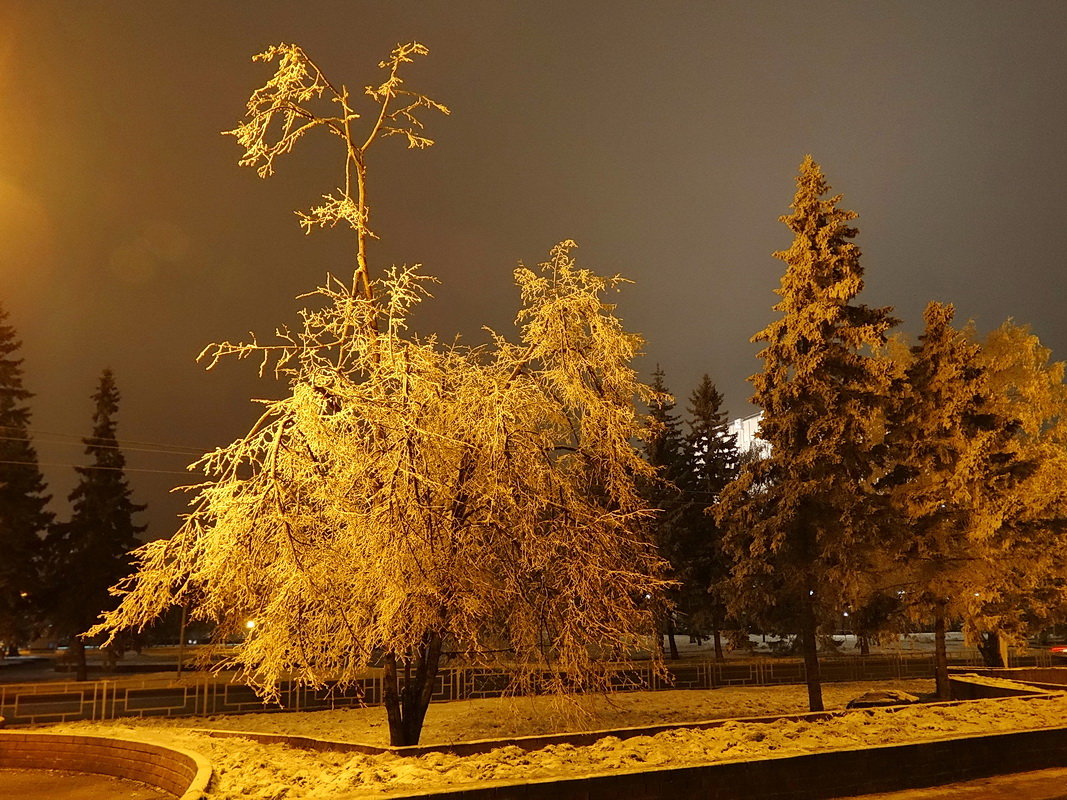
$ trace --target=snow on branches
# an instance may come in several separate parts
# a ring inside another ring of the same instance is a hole
[[[192,510],[173,538],[149,543],[137,551],[137,571],[116,589],[123,601],[94,631],[111,633],[147,625],[174,604],[187,606],[193,618],[216,622],[219,638],[241,640],[227,660],[266,693],[290,675],[310,685],[351,684],[372,664],[383,664],[393,743],[416,743],[441,654],[462,653],[471,664],[489,663],[503,651],[519,688],[566,691],[609,687],[614,671],[610,662],[647,643],[666,580],[646,525],[652,512],[635,487],[651,471],[633,445],[647,427],[635,404],[649,392],[629,366],[642,340],[624,329],[603,295],[623,281],[576,267],[566,240],[537,269],[519,268],[514,275],[521,294],[518,344],[490,331],[490,344],[471,348],[408,334],[407,315],[428,293],[418,267],[392,267],[379,280],[366,280],[364,152],[376,136],[389,134],[389,120],[412,121],[417,107],[445,108],[399,88],[398,67],[426,48],[405,45],[383,64],[391,77],[367,94],[380,105],[378,119],[364,144],[357,144],[348,124],[356,118],[343,87],[336,90],[298,47],[284,44],[262,55],[282,58],[277,76],[249,100],[249,121],[234,132],[247,151],[242,161],[269,175],[273,159],[310,128],[322,124],[346,140],[346,197],[359,243],[357,268],[351,285],[332,279],[312,294],[319,304],[301,311],[302,330],[280,329],[278,344],[222,342],[201,353],[213,367],[224,356],[255,357],[289,383],[288,396],[269,402],[249,434],[199,461],[209,480],[193,488]],[[343,107],[340,117],[316,117],[301,104],[326,92]],[[281,115],[282,137],[267,144],[271,115]],[[391,112],[389,102],[402,95],[409,104]]]

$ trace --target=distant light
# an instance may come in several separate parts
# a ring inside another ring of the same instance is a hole
[[[256,624],[255,620],[248,620],[245,624],[246,628],[251,630],[252,629],[256,626]]]
[[[850,616],[848,615],[850,614],[846,611],[847,612],[843,612],[843,616],[846,617]]]

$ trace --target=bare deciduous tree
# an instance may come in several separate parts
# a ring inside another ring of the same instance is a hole
[[[260,57],[281,59],[277,73],[249,100],[247,121],[234,132],[246,151],[242,162],[270,175],[274,160],[314,127],[325,127],[345,143],[345,186],[302,219],[308,228],[345,222],[357,233],[356,267],[350,285],[332,278],[314,294],[319,305],[302,310],[302,331],[280,330],[278,345],[217,343],[203,352],[212,367],[221,356],[256,357],[289,382],[289,396],[265,403],[265,411],[246,436],[199,461],[209,479],[196,487],[192,510],[171,540],[153,542],[137,551],[137,571],[116,589],[123,601],[94,631],[144,626],[174,604],[189,606],[194,618],[215,621],[223,638],[254,618],[256,625],[228,658],[265,693],[289,676],[316,687],[332,681],[350,685],[376,662],[384,666],[384,694],[393,745],[417,744],[442,652],[457,651],[474,664],[495,663],[503,652],[517,688],[564,691],[608,687],[614,676],[612,664],[655,633],[652,609],[663,592],[663,565],[647,535],[649,510],[634,487],[650,471],[632,444],[647,428],[634,402],[650,394],[630,366],[641,339],[625,331],[602,295],[623,281],[577,268],[570,254],[574,242],[562,242],[540,268],[515,270],[521,297],[518,344],[490,331],[490,344],[466,348],[412,335],[406,329],[407,312],[426,295],[427,278],[414,267],[392,267],[376,280],[367,275],[366,151],[379,137],[399,132],[413,148],[428,145],[415,112],[444,106],[403,89],[398,69],[426,48],[413,44],[399,46],[385,63],[386,82],[365,92],[378,106],[368,137],[356,138],[349,90],[332,85],[298,46],[279,45]],[[336,116],[316,115],[307,104],[326,95],[340,107]]]

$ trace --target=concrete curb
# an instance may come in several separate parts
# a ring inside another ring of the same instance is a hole
[[[60,770],[104,775],[138,781],[156,787],[181,800],[200,800],[205,794],[212,775],[211,765],[201,754],[185,749],[111,737],[91,735],[72,735],[17,731],[0,731],[0,768]]]

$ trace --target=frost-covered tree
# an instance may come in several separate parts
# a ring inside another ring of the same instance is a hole
[[[655,634],[653,610],[664,589],[663,566],[648,533],[651,512],[636,487],[651,471],[632,443],[647,431],[634,402],[651,397],[630,366],[641,339],[626,332],[603,296],[622,280],[598,276],[574,264],[570,240],[555,247],[546,263],[514,272],[521,295],[516,344],[495,333],[485,347],[463,347],[408,333],[407,313],[427,292],[417,268],[395,267],[370,280],[367,263],[366,150],[384,135],[399,132],[413,148],[427,145],[415,112],[443,106],[404,89],[397,70],[425,47],[400,45],[384,63],[386,82],[365,91],[376,107],[360,137],[347,88],[330,83],[298,46],[274,46],[261,57],[281,59],[277,74],[251,97],[248,119],[236,132],[248,163],[268,175],[274,158],[315,126],[339,136],[345,155],[345,187],[304,218],[306,225],[347,223],[358,235],[353,281],[328,280],[297,331],[281,330],[277,345],[222,343],[205,351],[211,363],[228,354],[261,358],[289,383],[285,398],[264,402],[264,412],[245,437],[202,458],[208,480],[194,489],[191,512],[175,536],[139,549],[135,574],[118,589],[123,599],[96,632],[144,626],[174,605],[186,605],[194,619],[215,621],[221,637],[238,634],[250,618],[257,623],[228,657],[266,695],[290,674],[307,685],[352,684],[374,663],[384,667],[384,697],[393,745],[416,744],[443,654],[458,652],[472,665],[492,663],[502,650],[517,689],[568,691],[608,687],[614,673],[610,663]],[[337,104],[336,116],[319,115],[309,105],[324,95]]]
[[[890,462],[881,484],[887,490],[900,523],[899,538],[892,549],[907,575],[906,606],[915,617],[934,620],[936,677],[939,696],[948,698],[947,660],[945,636],[947,619],[962,618],[973,626],[993,600],[988,593],[996,586],[1016,543],[1006,522],[1022,481],[1033,472],[1033,463],[1021,456],[1016,435],[1020,423],[1014,418],[998,412],[988,374],[979,361],[980,346],[951,325],[955,309],[949,304],[931,302],[924,312],[925,326],[904,373],[904,380],[894,387],[892,407],[887,419],[886,441]]]
[[[39,599],[38,568],[40,537],[51,523],[52,515],[45,509],[49,500],[30,432],[30,411],[25,402],[33,396],[23,385],[22,359],[17,357],[21,345],[14,328],[7,322],[9,313],[0,306],[0,657],[6,652],[17,655],[19,644],[29,639],[34,606]]]
[[[52,526],[45,543],[46,561],[43,572],[48,590],[47,615],[57,635],[70,638],[70,649],[75,655],[76,680],[85,680],[87,676],[84,641],[78,635],[96,621],[101,611],[115,605],[108,589],[129,573],[131,563],[130,552],[139,545],[139,536],[147,526],[134,524],[133,517],[146,506],[133,502],[131,489],[125,475],[125,457],[118,443],[116,418],[120,396],[111,370],[104,369],[92,398],[94,404],[92,435],[83,440],[90,463],[84,467],[74,467],[80,478],[69,497],[72,509],[71,520]]]
[[[1018,421],[1014,442],[1020,457],[1033,465],[1033,472],[1004,489],[1000,499],[1003,508],[998,550],[992,554],[996,565],[981,591],[983,601],[968,620],[972,635],[978,638],[988,664],[999,665],[1003,641],[1018,640],[1050,624],[1063,612],[1067,598],[1067,403],[1067,385],[1063,383],[1065,363],[1051,361],[1051,353],[1027,327],[1009,320],[983,339],[977,359],[987,375],[991,393],[990,404],[999,417]],[[971,325],[967,335],[976,339]]]
[[[836,208],[841,196],[822,198],[829,188],[818,165],[808,156],[800,167],[791,214],[780,218],[795,235],[790,249],[774,254],[787,264],[774,309],[782,316],[752,338],[762,343],[763,371],[751,378],[755,391],[752,402],[764,409],[759,436],[771,445],[768,457],[748,463],[724,492],[717,508],[717,519],[729,528],[725,544],[734,562],[735,607],[741,616],[781,613],[794,614],[804,656],[810,709],[823,708],[817,651],[818,627],[839,620],[841,611],[870,593],[870,555],[879,536],[878,499],[871,483],[890,371],[888,363],[870,352],[885,343],[887,331],[896,324],[889,310],[853,303],[863,286],[859,248],[852,241],[858,231],[848,225],[856,213]]]

